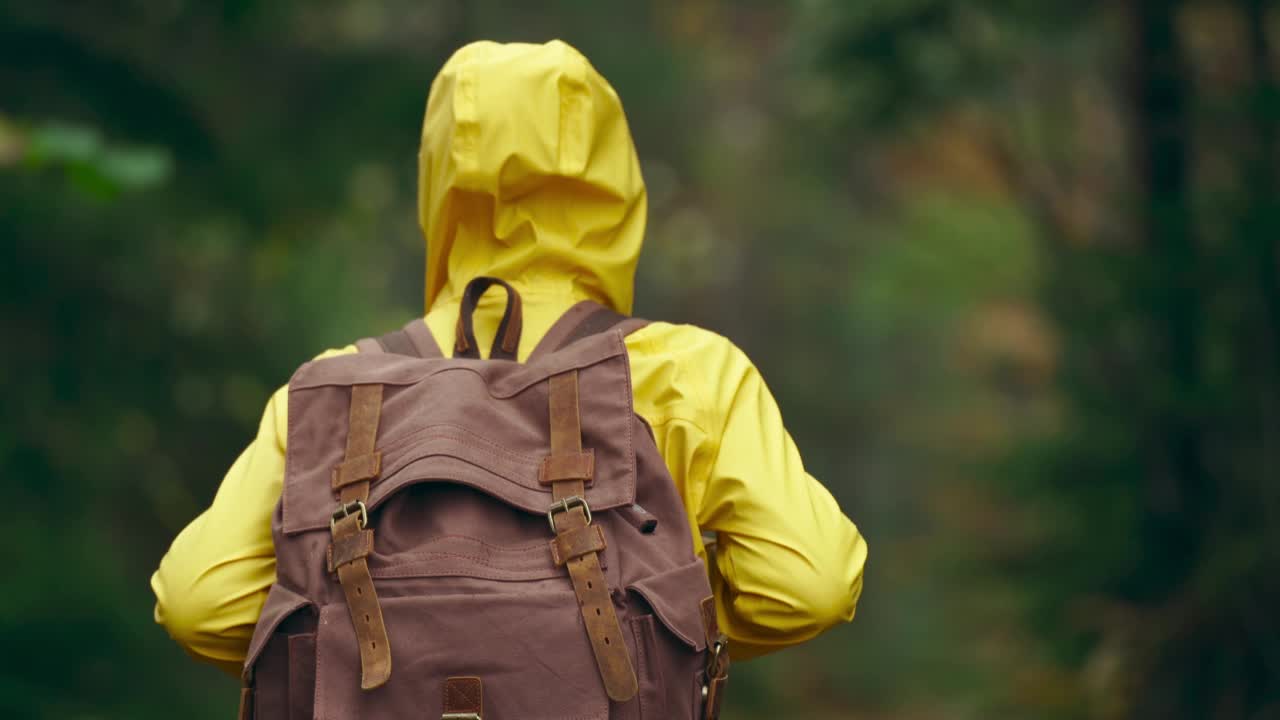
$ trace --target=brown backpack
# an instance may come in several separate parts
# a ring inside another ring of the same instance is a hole
[[[284,489],[272,521],[278,572],[249,645],[239,712],[244,719],[604,720],[610,718],[677,720],[717,717],[729,663],[704,563],[695,556],[686,511],[645,422],[635,414],[624,335],[644,325],[588,301],[575,306],[543,338],[525,365],[514,361],[521,330],[521,303],[515,289],[494,278],[476,278],[463,293],[454,357],[445,359],[421,318],[381,338],[358,341],[359,353],[314,361],[299,368],[289,383],[287,456]],[[494,283],[507,291],[507,307],[489,359],[479,359],[470,319],[480,296]]]

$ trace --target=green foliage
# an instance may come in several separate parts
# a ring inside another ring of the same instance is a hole
[[[41,170],[52,166],[63,168],[76,189],[95,196],[108,197],[122,190],[141,190],[156,186],[168,179],[172,172],[170,156],[164,150],[152,147],[115,146],[104,143],[99,132],[91,127],[51,122],[36,126],[23,133],[7,129],[17,136],[8,140],[22,147],[24,165],[31,170]]]

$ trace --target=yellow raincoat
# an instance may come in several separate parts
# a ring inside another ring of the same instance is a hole
[[[524,331],[518,356],[523,360],[562,312],[582,299],[592,299],[627,314],[632,308],[634,275],[646,223],[646,191],[621,104],[614,90],[576,50],[559,41],[542,45],[474,43],[455,53],[432,85],[423,128],[419,167],[419,213],[427,247],[425,321],[446,353],[450,352],[463,287],[480,274],[504,278],[520,291],[524,304]],[[828,491],[806,472],[769,391],[749,359],[727,339],[694,326],[654,323],[628,337],[636,411],[648,422],[685,505],[699,555],[706,556],[701,533],[714,533],[718,543],[710,569],[721,622],[737,659],[754,656],[806,641],[854,614],[868,549],[853,523],[844,516]],[[255,439],[230,468],[211,505],[177,536],[152,579],[156,620],[192,655],[237,674],[276,568],[270,526],[284,477],[287,391],[282,388],[269,401]],[[485,295],[474,319],[481,348],[488,348],[505,305],[502,292]],[[352,346],[325,354],[355,352]]]

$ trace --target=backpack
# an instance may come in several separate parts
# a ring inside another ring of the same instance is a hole
[[[684,506],[646,422],[634,413],[625,335],[645,325],[589,301],[577,304],[555,323],[525,364],[514,362],[522,328],[521,298],[507,282],[481,277],[468,284],[460,308],[454,357],[445,359],[420,317],[386,336],[357,341],[358,353],[303,364],[289,382],[287,451],[283,492],[272,521],[277,571],[247,652],[239,712],[242,720],[360,719],[499,720],[690,720],[718,717],[729,664],[704,563],[696,556]],[[489,359],[480,359],[471,321],[480,296],[495,283],[507,291],[507,304]]]

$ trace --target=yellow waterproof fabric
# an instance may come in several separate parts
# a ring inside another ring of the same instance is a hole
[[[426,323],[448,354],[462,289],[473,276],[492,275],[508,280],[523,294],[525,321],[519,356],[524,359],[560,313],[586,297],[628,312],[646,215],[645,188],[618,95],[576,50],[559,41],[541,45],[474,43],[457,52],[431,87],[420,152],[420,220],[427,243]],[[853,616],[861,588],[867,545],[827,490],[807,473],[770,392],[749,359],[727,339],[693,326],[655,323],[628,337],[636,411],[652,426],[660,450],[683,498],[699,553],[706,557],[702,533],[717,537],[710,568],[722,628],[730,638],[735,658],[746,658],[800,643]],[[288,393],[283,387],[269,400],[255,439],[230,468],[211,505],[178,535],[152,579],[156,619],[191,654],[237,674],[274,573],[270,520],[283,485]],[[477,338],[487,350],[505,302],[497,289],[483,297],[475,318]],[[355,351],[351,346],[325,355]]]

